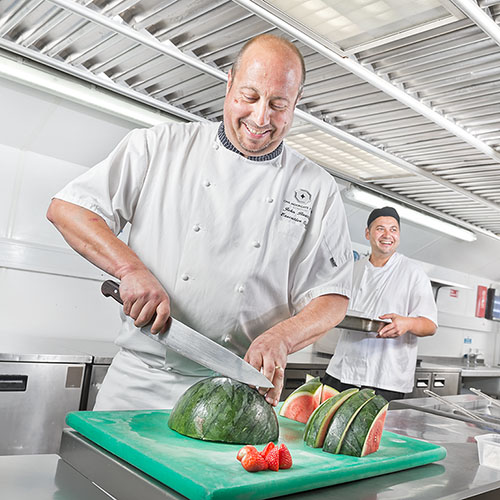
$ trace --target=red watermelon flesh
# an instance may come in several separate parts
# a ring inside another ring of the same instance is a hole
[[[328,399],[339,394],[339,391],[327,385],[323,384],[316,390],[314,396],[316,407],[317,407],[322,403]],[[321,402],[320,400],[321,397]]]
[[[312,413],[315,409],[316,405],[313,394],[305,392],[291,394],[285,401],[280,410],[280,415],[289,419],[297,421],[302,423],[306,423]]]
[[[365,441],[361,454],[362,457],[372,453],[376,452],[379,448],[384,426],[385,421],[387,413],[387,406],[384,411],[381,412],[373,422]]]

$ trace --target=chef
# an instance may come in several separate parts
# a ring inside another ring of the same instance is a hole
[[[348,308],[358,311],[371,318],[379,318],[388,322],[375,333],[366,333],[344,330],[341,335],[323,382],[340,390],[355,386],[371,387],[388,400],[399,399],[413,390],[418,338],[433,335],[437,327],[437,311],[429,279],[415,262],[396,252],[400,241],[400,216],[392,206],[372,210],[368,218],[365,236],[371,247],[371,254],[354,263],[352,298]]]
[[[303,59],[296,47],[285,39],[265,34],[251,40],[243,47],[228,75],[223,123],[167,123],[148,129],[131,131],[106,159],[65,187],[52,201],[47,216],[74,249],[98,267],[120,280],[120,293],[124,302],[121,327],[116,342],[121,348],[112,363],[98,395],[95,409],[170,408],[190,385],[214,373],[142,335],[138,330],[154,317],[152,332],[164,332],[169,314],[241,356],[270,379],[276,387],[266,393],[267,402],[276,406],[282,389],[287,356],[315,341],[345,317],[352,278],[352,253],[344,209],[337,186],[331,175],[282,142],[292,123],[295,106],[301,95],[305,74]],[[127,223],[131,223],[127,245],[117,237]]]

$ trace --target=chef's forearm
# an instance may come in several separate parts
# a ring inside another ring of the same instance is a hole
[[[120,279],[127,273],[137,269],[146,269],[136,254],[123,242],[115,236],[102,217],[91,211],[75,204],[58,199],[53,199],[46,216],[56,227],[72,248],[92,263],[107,273]]]
[[[411,326],[409,329],[410,332],[419,337],[433,336],[437,328],[434,322],[427,318],[423,317],[415,317],[413,318],[409,318],[411,321]]]
[[[288,354],[295,352],[309,345],[319,339],[328,331],[333,328],[342,321],[346,313],[349,300],[347,297],[335,294],[329,294],[315,298],[301,311],[296,315],[280,323],[273,328],[273,335],[279,335],[287,345]]]

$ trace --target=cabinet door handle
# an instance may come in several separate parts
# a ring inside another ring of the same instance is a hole
[[[0,392],[22,392],[27,390],[28,375],[12,375],[0,374]]]

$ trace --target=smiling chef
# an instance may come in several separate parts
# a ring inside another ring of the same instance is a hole
[[[344,319],[351,287],[352,253],[344,209],[334,177],[283,143],[283,138],[291,127],[296,103],[301,96],[305,74],[304,61],[295,46],[284,39],[264,34],[246,43],[228,75],[223,123],[167,123],[148,129],[132,131],[105,160],[69,184],[53,198],[47,215],[71,246],[92,263],[120,280],[120,293],[124,302],[122,324],[116,343],[121,346],[100,389],[95,410],[169,408],[190,385],[214,373],[151,340],[137,331],[155,316],[152,332],[164,331],[170,315],[243,357],[276,385],[266,393],[267,402],[276,406],[282,389],[287,355],[307,346]],[[116,237],[128,221],[131,225],[128,245]]]
[[[399,399],[413,390],[418,338],[433,335],[437,327],[437,310],[429,279],[417,263],[396,252],[400,242],[400,216],[393,207],[384,207],[373,210],[368,217],[365,237],[370,243],[372,254],[354,263],[353,288],[350,309],[363,312],[365,316],[390,321],[378,330],[379,334],[343,331],[328,367],[323,382],[339,390],[357,386],[373,388],[388,400]]]

